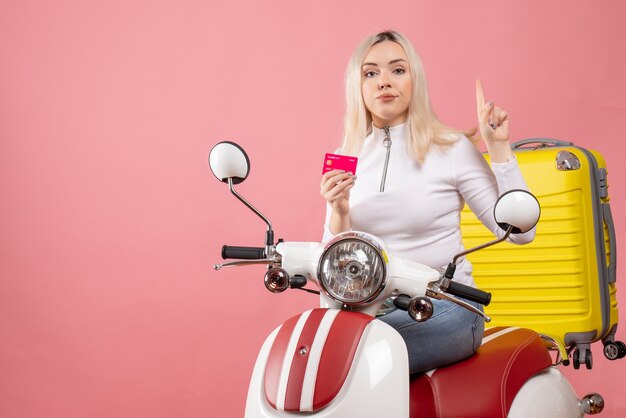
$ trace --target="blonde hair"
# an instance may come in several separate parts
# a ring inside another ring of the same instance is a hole
[[[463,132],[448,127],[439,121],[432,109],[427,88],[425,75],[421,61],[410,42],[402,35],[394,31],[386,31],[370,36],[361,42],[357,47],[349,61],[345,78],[346,92],[346,106],[342,147],[342,153],[349,155],[357,155],[360,151],[366,137],[371,131],[372,117],[364,102],[361,87],[363,74],[362,69],[363,60],[372,46],[385,41],[395,42],[403,48],[408,58],[412,85],[412,96],[408,108],[407,125],[409,134],[407,143],[408,151],[418,162],[423,163],[424,159],[432,144],[444,147],[452,145]]]

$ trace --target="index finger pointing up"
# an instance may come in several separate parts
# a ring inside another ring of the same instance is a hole
[[[477,111],[479,115],[480,115],[485,105],[484,96],[484,95],[481,82],[478,78],[476,81],[476,89]]]

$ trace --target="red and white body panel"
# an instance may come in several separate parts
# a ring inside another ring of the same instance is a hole
[[[282,326],[273,331],[266,340],[257,358],[249,388],[245,414],[246,418],[303,416],[328,417],[360,416],[409,417],[409,382],[408,359],[404,341],[395,330],[383,322],[372,320],[364,327],[353,358],[348,366],[345,380],[330,402],[315,412],[289,412],[285,411],[288,402],[294,403],[288,396],[292,380],[297,381],[298,405],[297,409],[305,411],[313,409],[316,396],[312,391],[323,389],[336,383],[319,381],[321,364],[321,352],[326,348],[331,354],[335,348],[326,344],[336,338],[355,339],[348,333],[333,336],[332,323],[340,311],[318,309],[303,313],[294,328],[289,342],[285,344],[288,348],[280,366],[271,365],[272,350]],[[292,357],[298,355],[303,330],[310,312],[326,312],[309,348],[308,360],[303,380],[296,369],[291,371]],[[277,368],[281,369],[276,399],[276,408],[268,401],[267,374]],[[336,367],[346,367],[340,359]]]

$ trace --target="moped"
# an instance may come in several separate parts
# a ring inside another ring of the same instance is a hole
[[[569,418],[600,413],[605,403],[599,394],[594,393],[578,399],[572,387],[556,367],[559,361],[550,354],[555,343],[529,329],[503,327],[487,329],[480,347],[474,355],[463,361],[413,376],[409,374],[407,349],[403,339],[393,328],[376,318],[392,300],[393,309],[404,309],[414,321],[427,321],[434,313],[432,298],[449,300],[490,321],[489,317],[462,299],[489,305],[491,294],[452,280],[457,262],[463,256],[506,240],[510,234],[526,232],[536,226],[540,213],[539,203],[533,195],[523,190],[510,191],[501,196],[495,206],[494,215],[499,226],[505,230],[504,236],[455,256],[444,273],[412,261],[394,257],[382,240],[368,233],[352,231],[339,234],[326,244],[314,242],[274,242],[274,232],[268,219],[235,190],[234,186],[247,179],[250,168],[248,156],[237,143],[226,141],[214,145],[208,157],[211,170],[217,179],[228,184],[231,193],[264,221],[267,226],[264,247],[222,246],[222,258],[238,260],[215,265],[214,269],[259,264],[268,266],[263,281],[269,292],[279,293],[289,289],[300,289],[319,294],[321,307],[306,311],[287,320],[268,336],[257,357],[249,387],[245,411],[245,417],[487,417],[529,418],[558,417]],[[319,291],[312,290],[307,284],[317,287]]]

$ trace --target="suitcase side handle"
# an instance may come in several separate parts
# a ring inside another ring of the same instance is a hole
[[[571,146],[575,145],[572,142],[559,140],[550,138],[530,138],[514,142],[510,145],[512,149],[519,149],[529,144],[537,144],[537,147],[556,146]]]
[[[603,218],[607,228],[609,235],[609,249],[610,253],[609,260],[609,265],[607,266],[608,272],[608,283],[616,283],[616,237],[614,225],[609,203],[602,204],[603,212]]]

